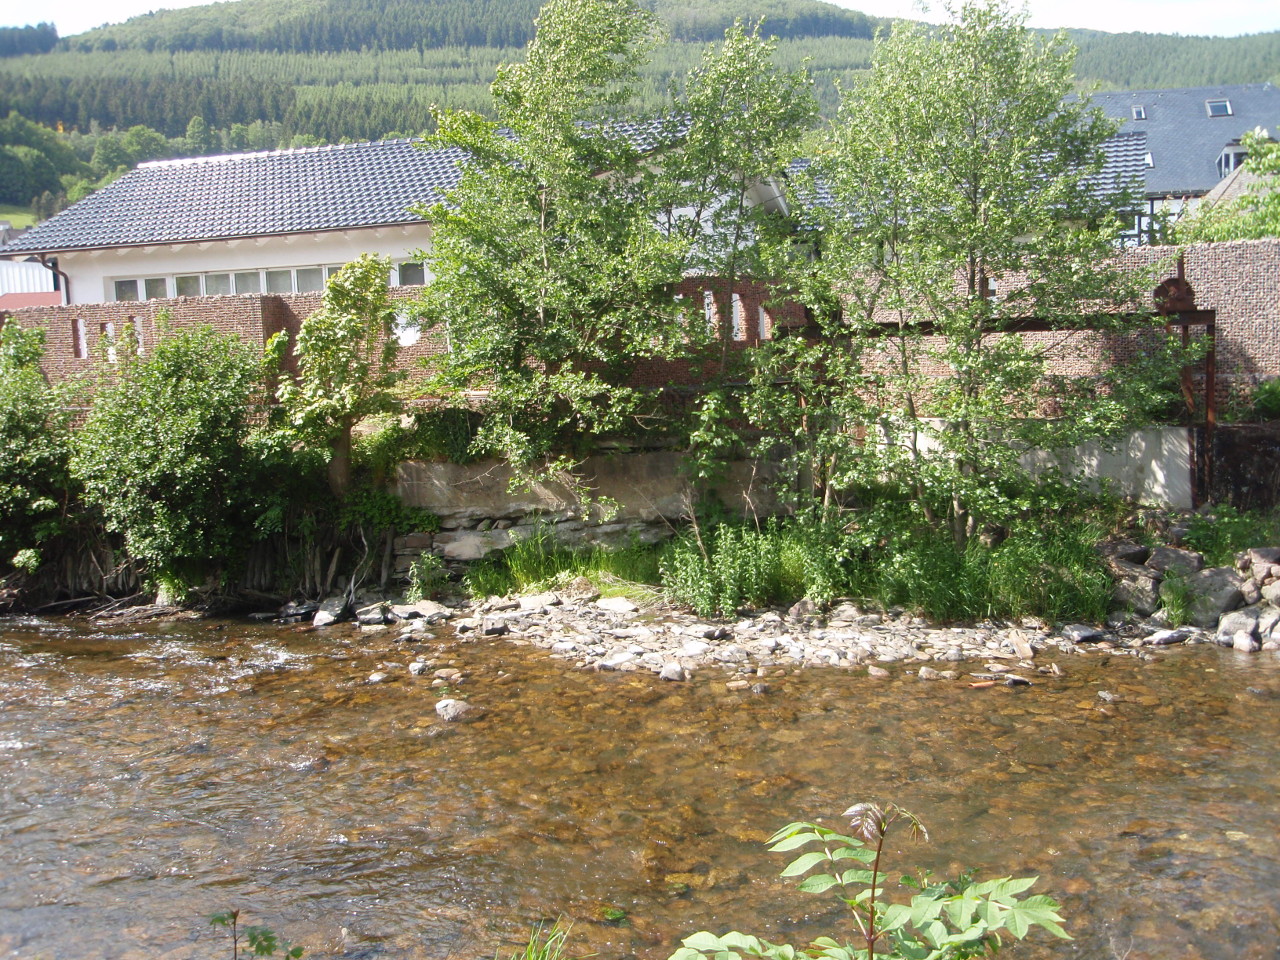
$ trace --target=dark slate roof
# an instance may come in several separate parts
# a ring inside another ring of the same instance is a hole
[[[1085,178],[1084,183],[1095,198],[1102,200],[1129,192],[1141,193],[1144,173],[1146,169],[1147,139],[1145,132],[1119,133],[1103,143],[1104,162],[1102,169],[1096,174]],[[803,205],[829,207],[835,202],[828,181],[816,178],[805,185],[810,195],[796,197]],[[813,162],[810,158],[801,158],[791,162],[787,175],[794,177],[806,172]]]
[[[457,182],[460,151],[453,149],[426,150],[410,139],[144,163],[111,184],[25,233],[0,253],[48,252],[298,233],[418,222],[422,219],[408,210],[411,204],[436,201],[442,192]]]
[[[461,150],[423,148],[420,141],[402,139],[270,152],[159,161],[141,164],[118,180],[34,228],[0,250],[2,254],[39,253],[291,234],[421,222],[409,209],[411,205],[433,203],[458,181]],[[631,140],[644,152],[684,136],[688,120],[677,118],[608,124],[608,130]]]
[[[1147,166],[1148,140],[1145,131],[1120,133],[1106,141],[1102,146],[1105,157],[1103,168],[1098,174],[1088,177],[1085,181],[1096,198],[1103,199],[1129,191],[1141,194]]]
[[[1107,115],[1123,121],[1122,132],[1145,132],[1153,163],[1146,171],[1146,195],[1153,198],[1195,196],[1208,192],[1221,178],[1216,163],[1225,146],[1259,125],[1274,132],[1280,125],[1280,87],[1265,83],[1172,89],[1094,93],[1089,100]],[[1222,117],[1209,117],[1206,100],[1229,100],[1233,114]],[[1132,115],[1134,105],[1145,108],[1146,120],[1134,120]]]

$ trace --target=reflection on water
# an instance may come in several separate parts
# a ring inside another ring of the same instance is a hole
[[[758,842],[790,819],[831,817],[857,798],[897,800],[927,821],[935,843],[904,846],[896,867],[1041,875],[1040,889],[1060,898],[1076,941],[1018,948],[1027,958],[1275,958],[1279,941],[1280,659],[1201,647],[1163,652],[1151,663],[1105,655],[1061,661],[1065,674],[1022,689],[986,689],[900,677],[880,682],[830,669],[770,678],[767,695],[730,692],[711,670],[682,685],[645,675],[575,673],[529,648],[441,639],[412,647],[346,627],[320,636],[227,621],[109,630],[68,622],[0,620],[0,956],[63,958],[204,958],[224,955],[204,916],[231,907],[305,945],[313,957],[476,958],[518,939],[531,922],[561,914],[572,920],[574,953],[662,960],[689,931],[738,927],[775,940],[834,932],[841,914],[775,878],[785,860]],[[450,691],[488,709],[478,723],[445,725],[436,721],[431,677],[410,678],[405,665],[423,656],[466,674]],[[606,922],[604,907],[626,910],[625,924]],[[365,683],[375,669],[391,673],[387,684]]]

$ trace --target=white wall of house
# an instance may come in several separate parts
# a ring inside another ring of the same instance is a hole
[[[429,223],[413,224],[280,236],[121,248],[63,253],[58,256],[58,266],[70,279],[70,304],[116,301],[118,280],[165,280],[165,297],[179,296],[174,277],[213,274],[249,274],[255,271],[280,271],[342,265],[365,253],[383,254],[398,262],[415,259],[413,252],[429,248],[432,234]],[[147,299],[146,286],[139,282],[139,298]],[[152,294],[158,294],[159,283],[152,283]],[[260,292],[270,292],[264,284]]]

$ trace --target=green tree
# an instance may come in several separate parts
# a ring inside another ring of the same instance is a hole
[[[1270,138],[1265,131],[1255,130],[1245,136],[1242,141],[1249,153],[1242,167],[1251,180],[1243,194],[1232,200],[1199,210],[1179,225],[1178,238],[1182,242],[1243,240],[1280,237],[1280,142]]]
[[[71,448],[69,422],[63,396],[47,384],[39,365],[43,352],[43,330],[24,330],[15,320],[0,322],[0,568],[15,563],[19,551],[38,550],[41,544],[59,532],[73,486],[67,469]],[[23,566],[30,567],[35,556],[29,553]]]
[[[194,155],[204,155],[214,153],[218,146],[218,140],[216,135],[210,128],[202,116],[193,116],[187,126],[184,138],[187,150]]]
[[[871,476],[912,501],[927,521],[948,531],[961,550],[983,523],[1003,523],[1027,506],[1028,475],[1018,460],[1031,448],[1056,449],[1113,432],[1136,417],[1155,388],[1133,368],[1100,362],[1092,375],[1059,375],[1054,363],[1107,352],[1107,338],[1153,330],[1131,314],[1151,280],[1123,270],[1113,257],[1124,196],[1100,195],[1094,184],[1113,125],[1082,101],[1073,99],[1072,48],[1062,36],[1044,40],[1003,4],[965,2],[939,32],[902,22],[876,48],[872,70],[843,99],[838,119],[820,140],[803,194],[811,200],[802,218],[818,231],[821,255],[801,263],[794,280],[821,333],[810,345],[782,344],[762,352],[758,371],[760,415],[786,416],[788,437],[812,452],[808,462],[827,491],[865,486]],[[1028,318],[1051,328],[1049,335],[1025,336],[1014,332]],[[827,383],[826,374],[841,378],[834,391],[806,395],[805,382]]]
[[[396,365],[398,343],[393,330],[397,317],[388,287],[390,263],[387,257],[363,255],[337,272],[327,283],[322,308],[303,321],[295,349],[297,378],[284,377],[277,392],[292,429],[307,442],[322,444],[330,449],[328,473],[330,489],[339,499],[348,492],[351,476],[352,430],[362,419],[380,413],[398,412],[401,403],[393,390],[405,377]],[[283,340],[276,340],[277,352],[283,345]]]
[[[525,62],[502,67],[493,86],[496,122],[466,111],[441,111],[436,144],[458,148],[466,155],[461,181],[445,200],[424,211],[434,224],[433,246],[426,259],[436,278],[424,291],[420,312],[426,325],[443,333],[450,347],[436,384],[444,387],[488,389],[485,427],[476,442],[523,465],[545,457],[573,431],[597,432],[614,429],[641,410],[643,396],[626,382],[635,361],[671,352],[679,339],[679,312],[671,295],[659,303],[653,292],[679,275],[680,243],[659,230],[647,186],[653,181],[636,140],[600,120],[609,110],[625,102],[655,25],[652,15],[630,0],[553,0],[543,8]]]
[[[814,110],[804,75],[774,69],[771,45],[740,26],[731,30],[722,49],[710,51],[686,84],[679,118],[628,127],[608,118],[631,112],[638,69],[652,43],[654,19],[632,0],[555,0],[543,8],[525,63],[502,67],[493,86],[496,120],[465,111],[439,112],[436,144],[459,148],[465,157],[461,182],[444,200],[424,211],[436,227],[427,261],[435,277],[419,304],[423,321],[450,345],[435,382],[440,389],[485,390],[485,424],[475,443],[520,465],[557,460],[580,436],[610,432],[650,416],[652,395],[630,383],[635,366],[649,359],[673,357],[706,340],[700,302],[691,308],[676,295],[676,284],[692,272],[737,278],[759,262],[752,251],[764,238],[748,194],[781,168]]]
[[[144,576],[167,596],[178,600],[191,587],[222,570],[245,547],[245,530],[251,527],[253,462],[247,444],[252,409],[261,392],[263,368],[260,352],[238,337],[220,334],[209,325],[166,331],[151,354],[142,358],[122,350],[118,369],[105,373],[86,423],[77,434],[72,470],[84,485],[86,502],[100,511],[107,531],[122,534],[128,554],[142,564]]]

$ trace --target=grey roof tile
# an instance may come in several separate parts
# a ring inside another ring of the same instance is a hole
[[[1153,165],[1145,170],[1146,194],[1152,198],[1196,196],[1206,193],[1222,178],[1216,163],[1224,147],[1259,125],[1274,132],[1280,125],[1280,88],[1270,83],[1094,93],[1089,100],[1107,115],[1122,121],[1122,133],[1145,131]],[[1205,101],[1229,99],[1232,111],[1230,116],[1210,117]],[[1132,117],[1134,106],[1143,106],[1147,118],[1138,120]]]
[[[421,221],[408,208],[415,203],[432,202],[458,181],[460,150],[423,148],[416,141],[396,140],[260,153],[147,162],[5,246],[2,253],[45,252],[335,230]]]

